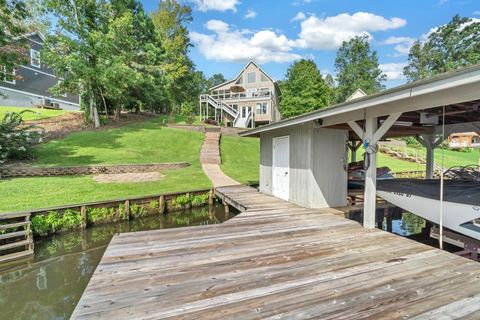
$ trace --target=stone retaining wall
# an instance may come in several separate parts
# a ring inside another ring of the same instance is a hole
[[[145,172],[152,172],[161,170],[178,169],[188,167],[190,164],[186,162],[180,162],[178,163],[164,163],[142,164],[114,165],[77,166],[61,167],[0,167],[0,177],[3,178],[24,177],[47,176],[85,175],[100,174],[138,173]]]

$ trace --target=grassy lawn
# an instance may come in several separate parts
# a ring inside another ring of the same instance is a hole
[[[192,165],[185,169],[162,171],[165,176],[162,180],[154,182],[122,183],[113,183],[109,184],[97,183],[89,176],[53,177],[18,178],[19,179],[0,180],[0,212],[5,212],[62,205],[124,197],[145,195],[198,189],[211,187],[211,183],[202,171],[199,159],[199,153],[203,140],[203,134],[198,132],[167,128],[161,125],[161,118],[156,118],[152,120],[104,131],[72,133],[62,140],[52,141],[42,146],[38,151],[38,157],[34,164],[40,166],[137,163],[187,161]]]
[[[259,180],[259,156],[260,144],[258,138],[247,138],[226,136],[222,136],[221,145],[222,164],[221,167],[224,172],[225,173],[234,179],[242,183],[257,183]]]
[[[458,166],[475,164],[479,164],[480,149],[475,149],[469,152],[462,152],[445,149],[435,149],[435,163],[440,166],[442,162],[442,151],[444,158],[444,164],[445,168],[449,168],[454,166]],[[417,155],[417,151],[421,157],[425,158],[425,148],[418,148],[408,147],[401,150],[408,153],[408,154]]]
[[[24,110],[28,110],[33,112],[25,112],[23,115],[23,120],[34,120],[45,119],[62,115],[68,111],[62,110],[51,110],[47,109],[29,108],[12,107],[4,106],[0,106],[0,119],[3,119],[4,115],[8,112],[20,112]]]
[[[187,124],[186,120],[187,118],[186,116],[178,115],[174,115],[173,117],[175,125],[176,124],[186,125]],[[200,116],[198,115],[194,117],[194,123],[193,121],[192,125],[206,125],[200,120]],[[169,116],[167,115],[161,115],[160,118],[161,123],[163,124],[167,124],[169,121]]]

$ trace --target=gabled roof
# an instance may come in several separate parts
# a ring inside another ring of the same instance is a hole
[[[42,41],[45,41],[46,37],[45,36],[42,32],[38,31],[33,31],[28,33],[27,33],[17,37],[16,39],[24,38],[28,38],[32,36],[37,35],[41,38]]]
[[[234,82],[236,82],[246,69],[246,68],[252,64],[258,68],[266,77],[274,83],[276,83],[276,81],[271,77],[256,63],[252,60],[250,60],[241,70],[235,78],[231,80],[226,81],[211,88],[208,90],[210,91],[229,83]]]
[[[473,66],[451,71],[421,80],[378,92],[374,94],[344,102],[324,109],[314,111],[253,129],[245,131],[239,134],[241,136],[249,136],[258,135],[259,133],[287,127],[330,117],[361,111],[365,112],[366,109],[377,108],[377,113],[389,114],[389,108],[382,108],[382,105],[397,103],[401,102],[405,105],[411,106],[411,108],[424,108],[420,106],[410,105],[409,99],[420,96],[430,95],[443,90],[451,89],[474,84],[480,84],[480,63]],[[478,91],[471,91],[471,95],[479,96],[475,99],[480,99],[480,92]],[[455,98],[467,99],[460,94]]]
[[[368,95],[361,89],[359,88],[353,92],[346,100],[347,102],[352,100],[366,96]]]

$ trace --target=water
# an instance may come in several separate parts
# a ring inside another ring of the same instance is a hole
[[[126,222],[93,227],[86,230],[68,233],[41,239],[35,243],[35,257],[32,262],[0,269],[0,319],[10,320],[19,319],[43,319],[47,320],[68,319],[73,311],[113,235],[120,232],[128,232],[220,223],[234,216],[234,213],[226,214],[222,206],[214,206],[210,208],[193,209],[170,214],[154,216]]]

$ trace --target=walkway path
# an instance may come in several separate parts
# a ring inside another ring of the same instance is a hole
[[[405,238],[376,229],[366,229],[357,223],[334,214],[336,209],[307,209],[264,194],[245,186],[216,188],[216,194],[244,211],[224,224],[127,233],[114,236],[74,312],[72,319],[348,319],[477,319],[480,312],[480,264]]]
[[[233,185],[239,185],[240,183],[234,180],[228,176],[223,173],[220,167],[221,162],[220,147],[220,136],[221,138],[220,128],[211,128],[205,127],[205,139],[202,148],[200,156],[202,167],[205,173],[209,178],[212,182],[215,188],[217,187]]]

